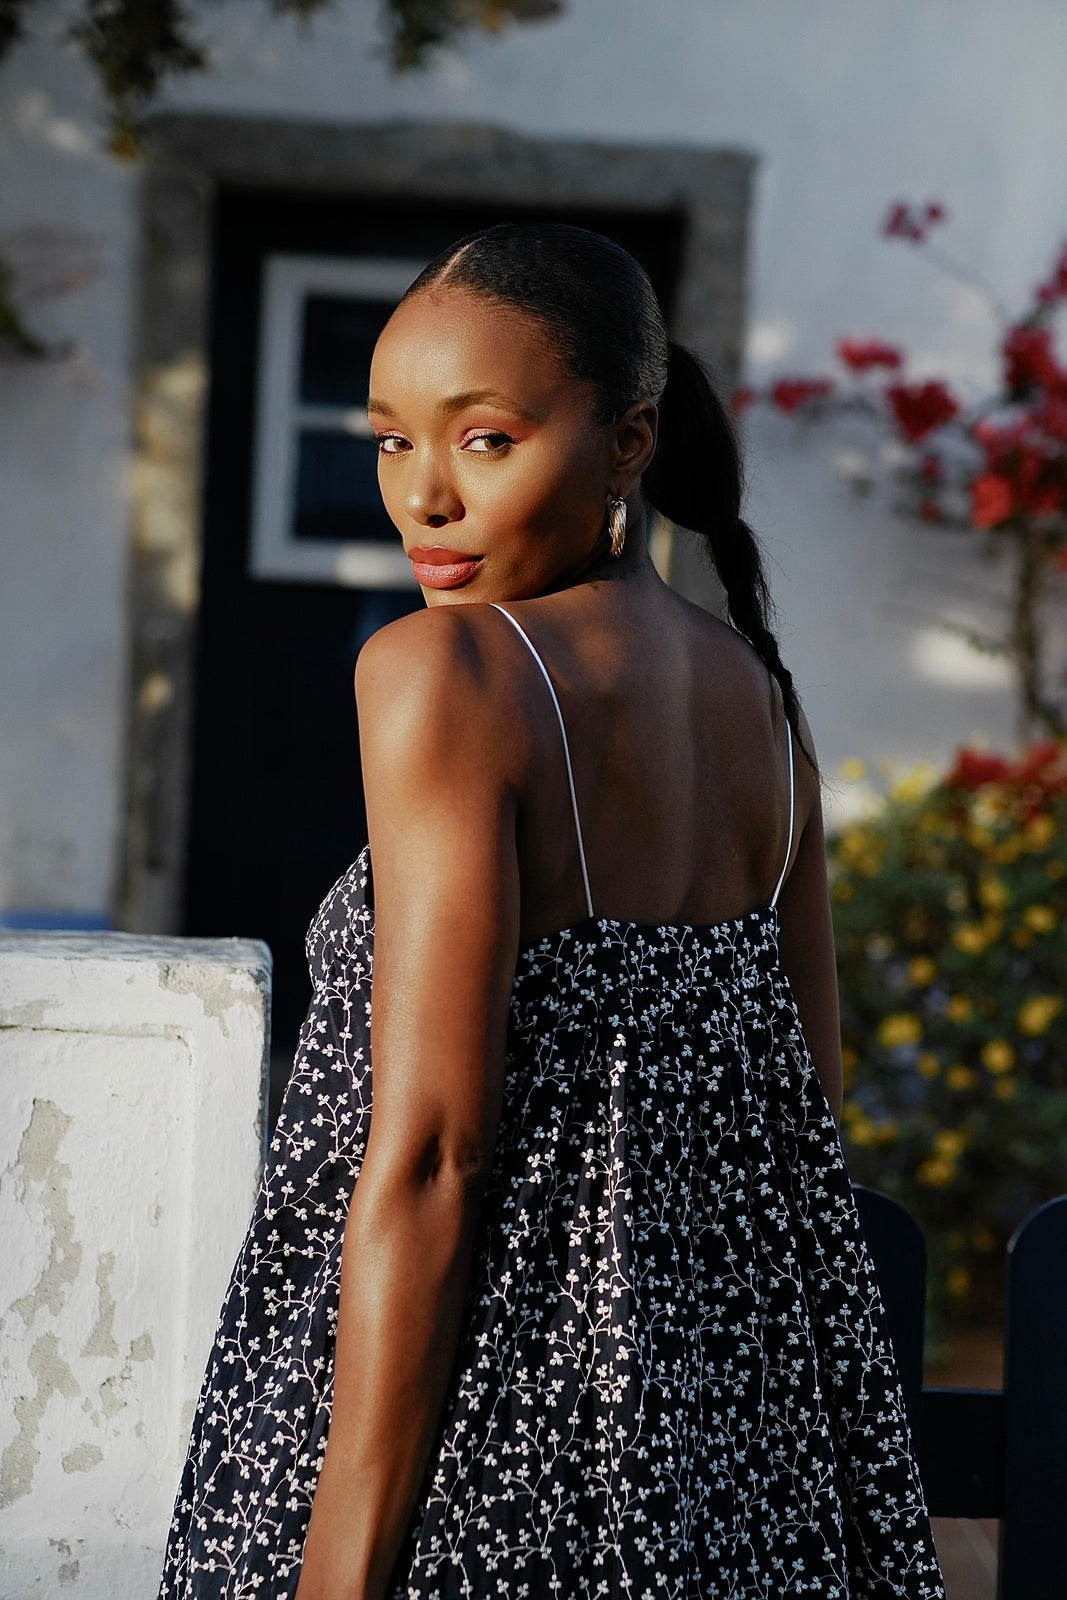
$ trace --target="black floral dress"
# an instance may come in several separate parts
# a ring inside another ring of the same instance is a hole
[[[804,1039],[793,995],[778,959],[777,888],[771,905],[718,925],[651,925],[590,916],[520,951],[511,999],[503,1108],[458,1351],[430,1462],[391,1581],[390,1600],[784,1600],[945,1600],[882,1306],[834,1123]],[[368,849],[330,889],[307,933],[314,989],[250,1227],[232,1275],[196,1415],[165,1559],[160,1600],[238,1600],[292,1597],[329,1423],[343,1228],[364,1153],[371,1111],[369,1031],[373,935]]]

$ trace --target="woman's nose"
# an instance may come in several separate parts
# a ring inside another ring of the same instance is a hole
[[[406,507],[409,517],[415,522],[436,528],[460,519],[463,514],[463,505],[449,474],[434,457],[428,457],[418,462],[409,480]]]

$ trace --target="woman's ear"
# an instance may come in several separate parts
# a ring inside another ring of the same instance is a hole
[[[613,462],[618,494],[625,499],[640,479],[653,457],[656,447],[658,424],[658,408],[653,402],[643,401],[632,404],[614,425]]]

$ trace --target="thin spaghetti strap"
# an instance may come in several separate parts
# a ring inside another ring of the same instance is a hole
[[[559,723],[561,734],[581,871],[588,915],[592,917],[594,913],[585,856],[569,747],[563,715],[552,680],[539,653],[523,627],[505,607],[495,602],[489,602],[492,606],[506,616],[524,640],[535,660],[548,687]]]
[[[792,729],[787,717],[786,722],[789,765],[789,828],[787,846],[780,876],[770,903],[772,907],[776,905],[778,895],[784,881],[789,860],[793,834],[794,818],[793,740]]]

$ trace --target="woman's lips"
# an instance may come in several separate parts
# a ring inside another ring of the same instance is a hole
[[[438,589],[449,589],[459,587],[471,580],[482,558],[478,556],[470,556],[462,552],[439,547],[415,547],[407,552],[416,579],[420,586]]]

